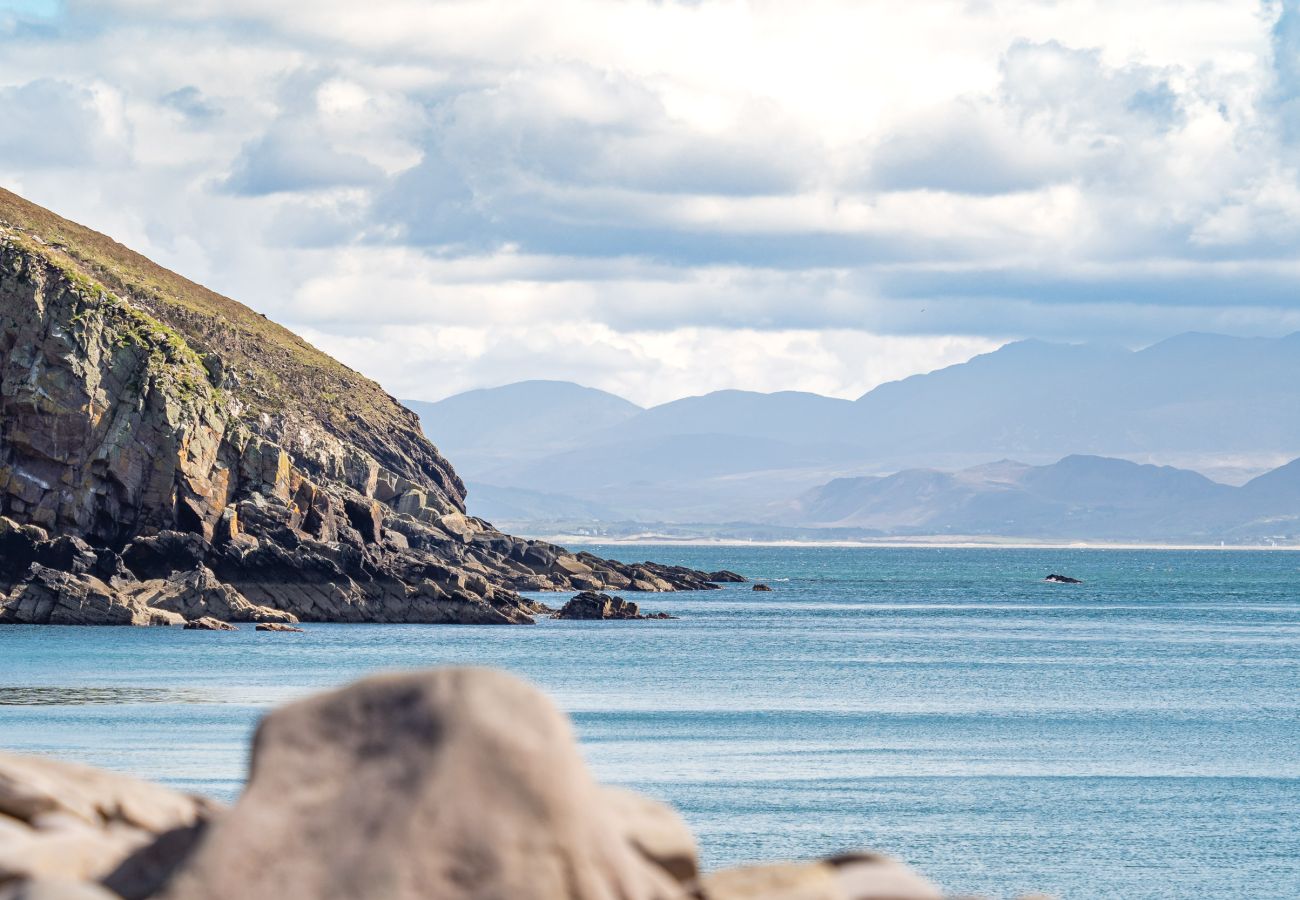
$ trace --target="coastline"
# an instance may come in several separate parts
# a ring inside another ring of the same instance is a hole
[[[908,548],[929,549],[1065,550],[1178,551],[1300,551],[1300,544],[1238,544],[1154,543],[1090,541],[1036,541],[1016,538],[996,539],[961,536],[919,536],[915,538],[893,538],[874,540],[756,540],[713,538],[676,538],[660,535],[644,535],[614,538],[572,534],[540,535],[536,539],[563,545],[596,546],[652,546],[733,547],[888,549]]]

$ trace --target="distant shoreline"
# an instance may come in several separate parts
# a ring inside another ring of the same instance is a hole
[[[549,535],[536,538],[559,545],[652,546],[807,548],[865,548],[979,549],[1070,550],[1263,551],[1300,551],[1300,544],[1240,544],[1236,545],[1132,543],[1096,541],[1032,541],[1017,539],[979,539],[964,537],[948,539],[933,536],[919,537],[914,540],[903,538],[846,541],[824,540],[763,540],[687,538],[653,535],[618,538],[577,535]]]

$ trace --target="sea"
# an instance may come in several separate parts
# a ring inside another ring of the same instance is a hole
[[[695,829],[706,868],[870,848],[902,858],[952,892],[1002,898],[1035,891],[1061,898],[1300,898],[1300,553],[1280,551],[669,546],[582,547],[610,557],[735,570],[774,588],[765,594],[745,584],[699,593],[632,596],[646,608],[680,617],[666,621],[566,622],[543,619],[534,627],[308,625],[306,634],[188,632],[176,629],[0,627],[0,748],[93,763],[232,801],[241,789],[250,734],[267,708],[375,672],[454,664],[502,666],[537,683],[574,717],[586,757],[601,780],[637,788],[674,805]],[[1053,571],[1081,579],[1079,586],[1043,582]]]

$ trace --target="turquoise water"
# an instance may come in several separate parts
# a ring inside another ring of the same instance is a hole
[[[1033,888],[1063,897],[1300,898],[1300,553],[926,549],[597,547],[605,555],[737,570],[772,582],[773,594],[734,585],[718,592],[637,597],[649,610],[668,610],[680,620],[621,623],[542,622],[535,627],[310,626],[306,635],[226,634],[160,629],[0,628],[0,747],[85,760],[231,799],[239,789],[249,732],[266,706],[378,670],[470,662],[506,667],[537,681],[574,715],[589,759],[603,780],[628,784],[674,803],[695,827],[707,866],[866,847],[895,852],[952,890],[1008,897]],[[1081,586],[1049,585],[1039,579],[1052,570],[1086,579]]]

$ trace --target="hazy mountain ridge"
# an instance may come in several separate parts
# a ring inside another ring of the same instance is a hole
[[[808,492],[791,506],[789,521],[802,527],[865,528],[888,534],[941,534],[996,535],[1046,539],[1167,540],[1231,540],[1283,536],[1293,533],[1300,519],[1300,480],[1279,469],[1239,488],[1216,483],[1195,472],[1092,456],[1071,456],[1045,467],[1006,463],[954,472],[911,470],[886,477],[841,479]]]
[[[493,485],[497,502],[513,489],[544,490],[579,503],[599,505],[620,521],[663,523],[762,522],[804,528],[795,499],[830,483],[865,491],[870,478],[929,468],[954,479],[951,486],[928,488],[974,510],[950,521],[989,534],[1009,514],[991,504],[1026,504],[1030,496],[1045,504],[1041,517],[1061,514],[1059,504],[1086,504],[1089,490],[1107,491],[1107,477],[1132,478],[1119,470],[1051,487],[1068,470],[1050,466],[1076,455],[1172,465],[1207,483],[1241,483],[1300,455],[1300,333],[1281,338],[1239,338],[1190,332],[1137,351],[1111,347],[1020,341],[947,368],[885,384],[852,401],[799,392],[720,391],[639,410],[629,403],[609,418],[576,414],[557,385],[530,394],[529,416],[557,426],[540,430],[538,439],[483,449],[449,443],[445,436],[458,430],[451,418],[470,414],[476,404],[468,393],[439,403],[443,446],[478,484]],[[1117,511],[1109,519],[1096,512],[1071,520],[1078,525],[1185,533],[1193,526],[1177,516],[1195,514],[1205,527],[1269,513],[1286,519],[1290,510],[1261,487],[1213,500],[1240,511],[1172,513],[1167,526]],[[976,474],[991,459],[1016,459],[1041,485],[1006,484],[998,498],[991,481]],[[921,509],[899,492],[926,479],[912,474],[890,486],[901,504]],[[1169,476],[1182,490],[1201,491],[1186,478]],[[481,401],[515,386],[474,393]],[[1132,489],[1160,491],[1141,477]],[[877,509],[865,518],[875,522],[883,513]],[[518,527],[530,528],[528,520],[510,520]]]

